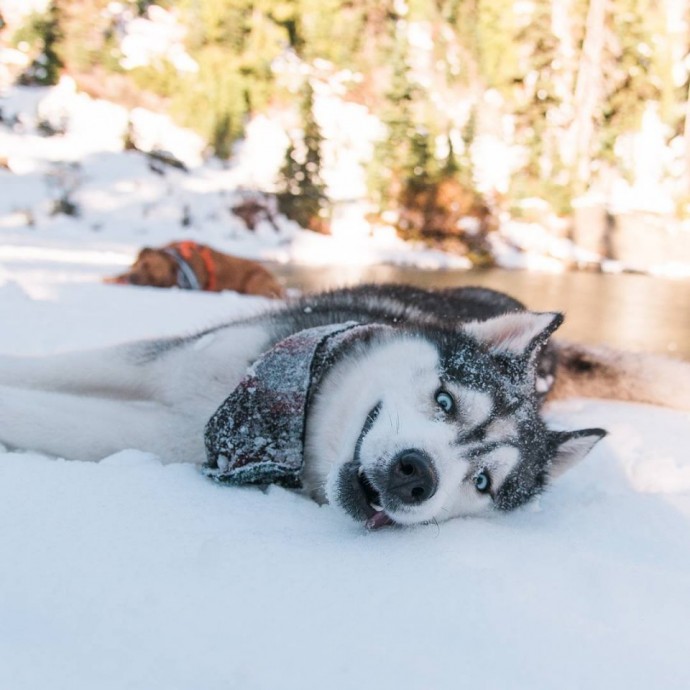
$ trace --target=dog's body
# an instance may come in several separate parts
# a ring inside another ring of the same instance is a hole
[[[628,369],[627,379],[636,380],[632,365],[586,349],[548,344],[548,338],[561,322],[561,315],[528,313],[518,302],[498,292],[477,288],[461,288],[434,293],[401,286],[365,286],[307,297],[248,319],[240,320],[188,337],[141,342],[88,352],[37,358],[0,357],[0,441],[12,447],[29,448],[70,459],[97,460],[126,447],[153,452],[165,462],[205,463],[204,427],[258,356],[293,334],[319,326],[349,322],[387,325],[382,331],[341,349],[329,364],[328,371],[311,398],[305,422],[303,489],[316,500],[333,502],[354,518],[375,527],[389,523],[410,524],[519,506],[539,492],[550,479],[584,456],[605,433],[598,428],[569,432],[548,430],[539,413],[544,396],[559,390],[582,395],[593,379],[607,381],[606,396],[663,402],[640,383],[622,385],[615,372]],[[677,379],[690,380],[690,365],[664,363]],[[670,403],[689,407],[690,398],[684,388]]]
[[[122,274],[105,280],[111,283],[168,288],[176,287],[216,292],[226,290],[231,290],[244,294],[276,298],[284,297],[283,289],[275,277],[263,266],[258,262],[222,253],[208,246],[190,241],[172,243],[160,248],[143,248],[128,271]]]

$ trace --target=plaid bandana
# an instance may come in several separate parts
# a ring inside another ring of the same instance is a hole
[[[236,485],[276,483],[291,488],[300,488],[304,459],[304,438],[307,412],[313,393],[342,347],[391,329],[379,324],[361,325],[353,321],[303,330],[277,343],[251,366],[240,383],[209,420],[205,432],[207,460],[203,473],[219,482]]]

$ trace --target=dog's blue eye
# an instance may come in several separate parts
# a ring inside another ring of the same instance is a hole
[[[491,486],[491,478],[486,470],[481,470],[473,479],[475,487],[480,493],[486,493],[490,490]]]
[[[447,414],[452,412],[455,405],[453,397],[449,393],[442,390],[436,393],[435,400],[439,407]]]

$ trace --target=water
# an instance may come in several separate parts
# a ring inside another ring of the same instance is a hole
[[[311,291],[365,282],[401,282],[428,288],[437,288],[466,285],[477,285],[501,290],[519,299],[531,309],[541,311],[563,311],[567,318],[559,333],[561,338],[593,344],[605,344],[629,350],[655,352],[690,359],[690,280],[672,280],[632,274],[604,274],[577,272],[554,274],[496,269],[462,271],[454,270],[427,270],[392,266],[315,268],[295,266],[276,266],[275,270],[285,281],[288,286]]]

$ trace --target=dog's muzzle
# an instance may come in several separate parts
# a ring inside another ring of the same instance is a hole
[[[409,509],[422,504],[434,496],[438,488],[438,476],[432,460],[425,452],[415,449],[407,449],[396,454],[392,461],[380,467],[364,468],[357,458],[341,468],[338,483],[337,500],[341,507],[356,520],[363,521],[368,529],[375,529],[396,523],[389,513]]]
[[[436,493],[438,486],[438,477],[431,458],[423,451],[416,449],[408,449],[397,454],[387,469],[385,481],[385,494],[391,502],[398,503],[402,506],[411,506],[420,504],[429,499]]]

